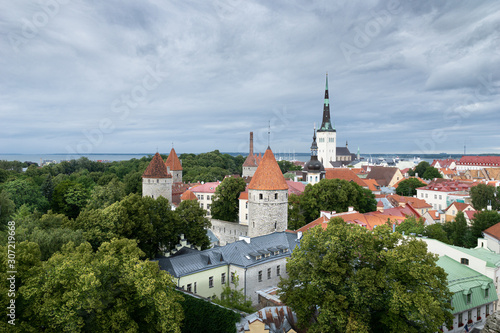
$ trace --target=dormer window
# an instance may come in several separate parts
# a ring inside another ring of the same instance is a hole
[[[489,296],[489,287],[485,289],[485,298],[488,298]]]
[[[265,258],[270,257],[270,253],[266,253],[264,256]]]
[[[469,259],[465,258],[461,258],[461,264],[468,265],[469,265]]]
[[[262,257],[263,256],[260,255],[256,256],[256,260],[262,259]]]
[[[471,302],[471,295],[472,293],[471,292],[467,294],[466,297],[466,304],[470,304]]]

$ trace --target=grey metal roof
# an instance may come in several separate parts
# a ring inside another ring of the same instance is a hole
[[[195,253],[180,255],[175,257],[163,258],[158,259],[160,268],[167,271],[175,277],[179,277],[188,275],[208,269],[230,264],[242,267],[247,267],[269,261],[275,260],[278,258],[290,256],[295,247],[299,242],[295,233],[285,232],[276,232],[267,235],[251,238],[249,243],[243,240],[228,244],[224,246],[209,249]],[[270,253],[270,256],[256,259],[255,253]],[[278,254],[271,253],[268,249],[271,247],[281,249]]]

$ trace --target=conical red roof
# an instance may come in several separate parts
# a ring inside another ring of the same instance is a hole
[[[288,190],[288,186],[285,179],[275,158],[270,148],[268,148],[265,153],[247,189],[258,190]]]
[[[165,163],[165,164],[168,168],[169,166],[171,171],[183,171],[181,163],[174,149],[175,148],[172,148],[170,154],[169,154]]]
[[[144,178],[170,178],[172,177],[168,172],[167,168],[164,163],[162,158],[158,152],[157,152],[144,172],[142,176]]]
[[[190,200],[197,200],[197,198],[195,194],[191,191],[190,190],[186,190],[182,195],[181,197],[181,201]]]

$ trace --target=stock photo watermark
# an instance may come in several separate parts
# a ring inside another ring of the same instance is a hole
[[[70,0],[49,0],[40,2],[40,8],[29,17],[25,17],[21,18],[21,23],[17,31],[13,31],[8,34],[8,39],[11,46],[15,52],[19,52],[20,48],[39,35],[42,30],[49,24],[51,20],[59,14],[62,5],[70,4]]]
[[[7,296],[9,300],[8,304],[6,308],[7,312],[7,322],[11,325],[15,325],[16,315],[16,276],[17,272],[16,265],[16,252],[15,245],[16,229],[14,221],[8,221],[7,232],[8,237],[7,242],[7,268],[7,277],[8,285]]]

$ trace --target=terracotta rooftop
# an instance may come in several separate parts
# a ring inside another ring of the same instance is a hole
[[[486,166],[493,166],[500,167],[500,156],[462,156],[462,157],[457,163],[457,165],[465,165]]]
[[[472,205],[466,203],[458,202],[453,202],[444,210],[447,211],[451,206],[455,206],[455,207],[458,211],[462,211],[463,212],[467,207],[471,207],[472,209]]]
[[[169,174],[165,165],[162,158],[158,152],[157,152],[144,172],[142,176],[142,178],[172,178],[172,175]]]
[[[380,186],[376,181],[375,179],[363,179],[363,181],[368,187],[371,191],[380,191]]]
[[[288,190],[288,186],[279,166],[276,161],[274,156],[270,148],[268,148],[265,153],[248,187],[249,189],[256,190]]]
[[[197,200],[197,198],[195,194],[192,191],[188,190],[184,192],[181,197],[181,201],[190,200]]]
[[[197,185],[192,187],[190,190],[195,193],[215,193],[215,191],[217,187],[220,183],[219,181],[215,182],[208,182],[204,184]]]
[[[181,163],[174,149],[175,148],[172,148],[169,154],[165,163],[165,164],[168,168],[169,166],[171,171],[179,171],[183,170],[182,167]]]
[[[425,200],[413,197],[402,196],[395,194],[387,196],[388,201],[392,201],[392,200],[400,205],[400,203],[411,204],[412,207],[416,209],[427,208],[432,207],[432,205],[427,203]]]
[[[497,239],[498,240],[500,240],[500,223],[498,223],[496,224],[485,230],[484,229],[484,233],[489,235]]]
[[[456,164],[457,160],[453,159],[441,159],[443,160],[436,159],[438,160],[433,160],[431,166],[435,167],[435,165],[439,162],[440,167],[443,168],[448,168],[451,166],[454,161]]]
[[[258,167],[262,159],[262,158],[259,153],[259,155],[253,154],[249,154],[243,164],[244,167]]]
[[[305,184],[301,182],[297,182],[290,180],[286,180],[286,182],[289,188],[288,192],[289,196],[291,194],[301,195],[304,192],[305,188]]]
[[[362,187],[368,188],[368,185],[351,170],[348,168],[327,168],[326,171],[326,176],[325,174],[326,179],[341,179],[354,182]]]

